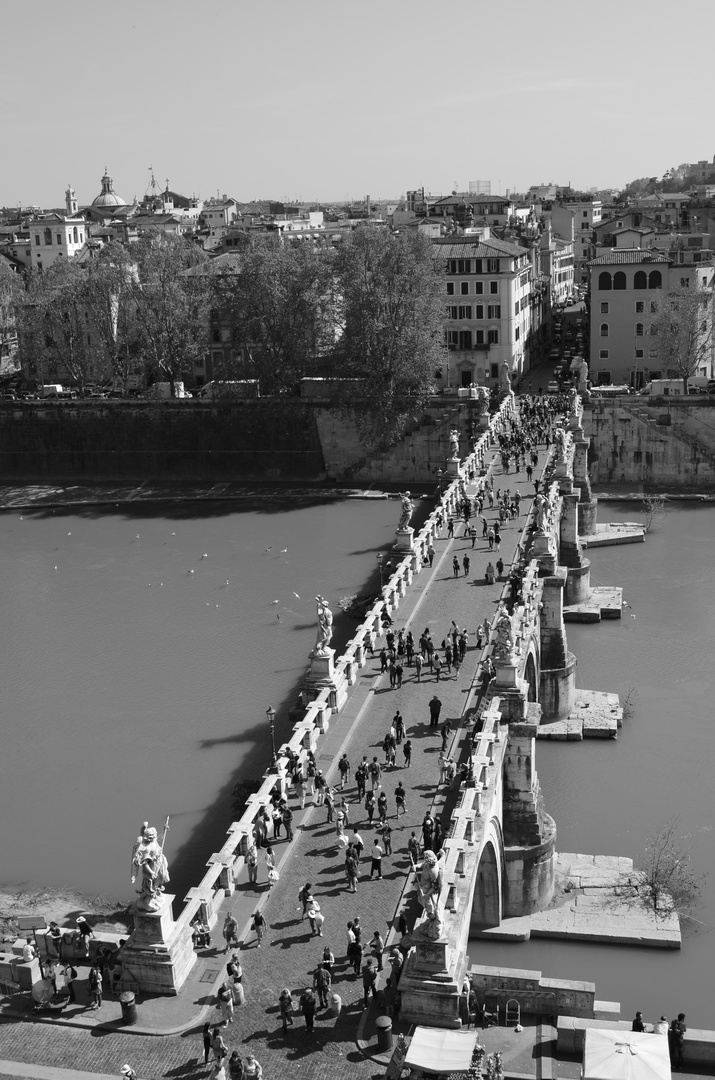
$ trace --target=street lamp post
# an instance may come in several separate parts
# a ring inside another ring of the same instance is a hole
[[[439,489],[440,499],[442,498],[443,492],[443,481],[445,473],[444,469],[440,468],[438,471],[439,485]]]
[[[266,714],[270,729],[273,762],[274,766],[277,762],[277,757],[275,743],[274,724],[276,713],[275,709],[272,706],[267,709]]]
[[[380,581],[380,587],[382,590],[383,584],[383,555],[380,551],[376,557],[378,566]]]

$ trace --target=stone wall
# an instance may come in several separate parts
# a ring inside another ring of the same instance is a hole
[[[596,400],[583,410],[586,435],[591,436],[591,483],[620,486],[701,491],[715,490],[715,399],[703,396],[690,399],[660,399],[640,398],[636,396],[612,400]]]
[[[191,399],[160,402],[138,401],[0,402],[0,476],[21,480],[45,480],[76,479],[115,480],[167,477],[174,479],[214,478],[218,480],[314,480],[324,476],[324,461],[313,407],[294,398],[245,402],[217,402]]]

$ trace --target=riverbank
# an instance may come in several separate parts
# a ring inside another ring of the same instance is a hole
[[[54,920],[61,926],[71,926],[80,914],[90,919],[93,929],[115,933],[128,932],[133,921],[129,905],[100,896],[91,897],[75,891],[52,887],[31,888],[22,883],[14,885],[0,885],[0,941],[13,942],[20,934],[18,920],[23,917],[43,915],[47,922]]]

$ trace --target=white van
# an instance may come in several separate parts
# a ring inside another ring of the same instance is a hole
[[[646,384],[639,394],[643,396],[683,396],[684,392],[683,379],[657,379],[651,381]]]
[[[63,388],[61,384],[46,384],[42,386],[42,395],[44,398],[59,397],[63,394]]]

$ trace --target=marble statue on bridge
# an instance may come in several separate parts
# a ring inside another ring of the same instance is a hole
[[[536,515],[535,519],[536,529],[543,532],[548,528],[550,508],[549,500],[544,494],[539,494],[536,498]]]
[[[504,607],[502,607],[495,624],[495,639],[493,647],[493,655],[496,660],[509,660],[513,656],[515,644],[514,639],[512,622],[511,618]]]
[[[159,844],[157,830],[146,822],[142,824],[141,832],[134,845],[132,856],[132,884],[136,881],[137,874],[141,873],[141,885],[137,907],[145,911],[156,911],[161,905],[165,885],[170,881],[167,860],[163,853],[163,846],[168,824],[168,818],[161,844]]]
[[[443,865],[432,851],[425,851],[418,884],[418,896],[427,918],[416,928],[415,933],[431,940],[436,940],[442,936],[444,926],[440,911],[440,898],[444,882],[444,876]]]
[[[317,607],[318,629],[314,654],[320,656],[330,655],[329,648],[333,632],[333,615],[326,599],[319,594],[316,598]]]
[[[404,493],[399,493],[401,501],[401,514],[397,530],[402,531],[407,529],[414,509],[414,505],[411,499],[411,494],[409,490]]]
[[[454,428],[450,430],[450,456],[453,458],[459,458],[459,433],[458,429]]]

